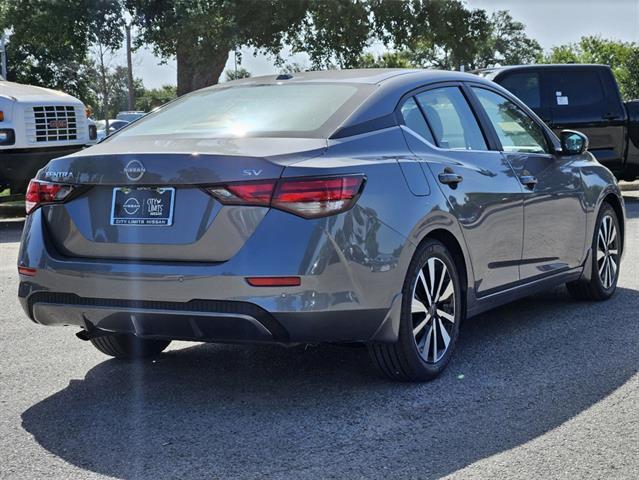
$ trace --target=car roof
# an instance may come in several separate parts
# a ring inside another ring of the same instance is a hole
[[[380,84],[402,76],[413,79],[418,76],[425,82],[429,80],[440,81],[445,77],[460,75],[460,72],[420,69],[378,68],[370,69],[350,69],[300,72],[285,74],[252,77],[226,82],[219,86],[225,86],[278,83],[313,83],[317,82],[338,83]]]
[[[316,71],[255,77],[251,77],[223,83],[209,88],[226,88],[238,86],[314,83],[352,84],[372,87],[371,92],[363,102],[349,117],[342,125],[341,129],[373,120],[392,113],[400,100],[407,92],[430,84],[456,81],[461,82],[492,83],[476,75],[453,71],[421,69],[344,69],[342,70]]]

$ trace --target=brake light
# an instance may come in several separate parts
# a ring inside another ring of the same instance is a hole
[[[211,187],[207,190],[222,203],[229,204],[241,204],[262,205],[269,206],[276,183],[276,179],[271,181],[261,182],[237,183]]]
[[[291,178],[284,178],[277,180],[257,182],[233,183],[209,187],[207,190],[223,204],[248,205],[256,205],[270,207],[286,211],[307,218],[314,218],[331,215],[345,211],[352,207],[361,193],[366,179],[363,175],[348,175],[346,176]]]
[[[31,213],[36,209],[43,204],[55,203],[63,201],[72,193],[74,187],[70,185],[52,183],[35,180],[31,180],[28,186],[25,201],[26,211],[27,215]]]

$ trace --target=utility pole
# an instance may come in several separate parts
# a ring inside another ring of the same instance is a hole
[[[7,80],[7,68],[6,47],[5,49],[6,41],[6,35],[4,31],[0,37],[0,73],[3,79]]]
[[[131,39],[131,28],[130,24],[126,24],[125,28],[126,32],[126,42],[127,64],[127,75],[128,97],[128,110],[131,111],[135,109],[135,94],[133,82],[132,58]]]

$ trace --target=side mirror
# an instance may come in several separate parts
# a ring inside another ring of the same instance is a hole
[[[579,132],[571,130],[562,130],[560,134],[561,147],[563,155],[578,155],[584,153],[588,149],[589,143],[587,136]]]

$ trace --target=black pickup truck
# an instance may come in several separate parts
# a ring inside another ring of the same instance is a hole
[[[631,181],[639,178],[639,100],[623,103],[614,75],[607,65],[559,64],[557,65],[539,65],[509,66],[480,70],[473,72],[496,82],[517,96],[532,109],[556,132],[566,129],[579,130],[588,136],[590,143],[589,149],[599,161],[610,169],[618,179]]]

